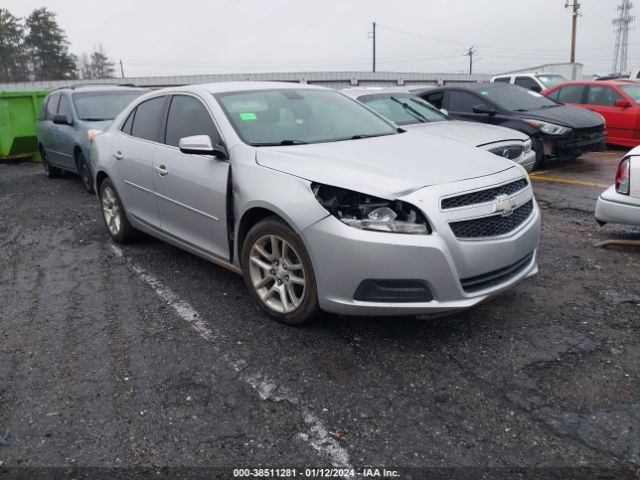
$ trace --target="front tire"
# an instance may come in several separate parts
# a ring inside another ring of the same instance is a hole
[[[275,216],[258,222],[248,233],[242,246],[241,261],[245,282],[250,293],[263,311],[280,322],[289,325],[301,325],[314,319],[320,311],[318,301],[317,286],[311,260],[300,237],[288,226]]]
[[[50,179],[59,178],[62,172],[59,168],[55,167],[50,164],[48,154],[45,148],[41,146],[40,151],[42,159],[43,168],[46,176]]]
[[[89,194],[94,194],[93,181],[89,170],[84,155],[80,152],[77,156],[76,160],[77,170],[80,177],[83,185]]]
[[[110,235],[116,243],[127,243],[136,238],[136,231],[130,224],[128,220],[121,201],[113,184],[109,179],[105,179],[100,186],[100,199],[104,220]]]
[[[533,166],[533,171],[543,166],[545,160],[544,149],[542,142],[536,138],[532,138],[532,148],[536,155],[535,162]]]

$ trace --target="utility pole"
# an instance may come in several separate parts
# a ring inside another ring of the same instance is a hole
[[[122,60],[120,59],[119,63],[121,72],[121,76],[124,80],[125,76],[124,73],[123,64]]]
[[[372,72],[376,73],[376,22],[373,22],[373,27],[372,32],[367,32],[369,33],[369,37],[367,38],[372,38],[373,44],[373,51],[372,68]]]
[[[580,14],[580,8],[581,6],[578,0],[573,0],[572,4],[567,1],[564,8],[572,7],[572,34],[571,45],[570,62],[575,64],[576,54],[576,45],[577,23],[577,19]]]
[[[469,74],[471,75],[473,71],[473,56],[477,54],[477,51],[474,46],[471,46],[468,50],[466,54],[463,56],[468,56],[469,58]]]

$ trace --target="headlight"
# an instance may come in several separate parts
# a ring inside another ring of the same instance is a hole
[[[536,120],[530,119],[526,120],[530,125],[549,135],[564,135],[570,132],[571,128],[566,127],[547,122]]]
[[[430,234],[431,230],[425,217],[417,207],[399,200],[387,200],[349,190],[331,186],[314,183],[310,186],[319,203],[335,217],[345,224],[358,229],[393,233],[416,234]]]
[[[524,152],[525,154],[530,152],[532,148],[532,142],[531,138],[528,138],[528,139],[524,141]]]

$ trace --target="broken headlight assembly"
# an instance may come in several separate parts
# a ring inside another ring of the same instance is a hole
[[[418,208],[408,203],[398,200],[388,200],[341,188],[320,184],[314,182],[311,186],[313,194],[320,204],[335,217],[345,224],[358,229],[393,233],[416,234],[430,234],[431,230],[427,220]]]

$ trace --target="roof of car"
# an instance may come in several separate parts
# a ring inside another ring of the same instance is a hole
[[[549,90],[554,89],[567,85],[608,85],[613,86],[634,84],[638,84],[638,82],[633,80],[627,79],[617,79],[615,80],[587,80],[569,81],[561,83],[549,88]]]
[[[97,92],[112,91],[135,90],[149,90],[148,88],[138,87],[132,84],[123,85],[105,84],[81,84],[79,85],[70,85],[58,88],[51,91],[52,92],[57,91],[68,90],[86,92]]]
[[[279,89],[326,89],[328,88],[316,85],[303,84],[295,82],[278,82],[256,81],[238,81],[236,82],[220,82],[181,87],[177,88],[177,90],[188,90],[194,87],[204,89],[212,93],[218,93],[240,91]]]
[[[343,89],[341,92],[351,97],[356,98],[367,95],[386,94],[398,94],[398,93],[411,95],[412,93],[407,88],[401,87],[361,87],[357,88],[351,88]]]
[[[450,90],[454,89],[475,90],[486,90],[504,88],[522,88],[520,87],[505,83],[486,83],[484,82],[480,83],[474,82],[476,83],[461,83],[450,85],[446,85],[433,90],[441,90],[445,89]]]

